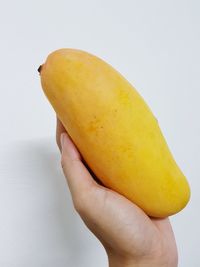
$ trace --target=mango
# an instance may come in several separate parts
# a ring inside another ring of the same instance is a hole
[[[186,206],[190,197],[190,189],[187,180],[176,163],[172,155],[161,131],[157,120],[148,106],[136,90],[121,74],[108,64],[99,58],[84,51],[73,49],[60,49],[50,54],[45,62],[40,68],[41,82],[44,92],[67,131],[89,167],[105,186],[121,194],[137,205],[148,215],[154,217],[166,217],[178,212]]]

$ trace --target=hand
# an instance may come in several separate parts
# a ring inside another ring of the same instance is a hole
[[[149,218],[142,210],[133,203],[121,195],[103,186],[93,179],[92,172],[84,163],[83,159],[59,120],[57,120],[57,144],[62,152],[61,161],[62,167],[67,180],[72,197],[73,203],[75,208],[87,226],[101,242],[107,253],[110,267],[141,267],[145,266],[152,267],[177,267],[177,250],[174,235],[168,218],[162,219]]]

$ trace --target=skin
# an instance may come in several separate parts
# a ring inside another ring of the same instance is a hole
[[[57,118],[57,125],[56,138],[58,146],[61,152],[61,163],[71,194],[74,206],[77,211],[86,225],[100,241],[104,247],[108,256],[109,267],[177,267],[178,261],[177,249],[173,231],[168,218],[160,219],[150,218],[138,207],[133,203],[121,195],[105,187],[97,181],[98,179],[87,166],[75,145],[59,120]]]

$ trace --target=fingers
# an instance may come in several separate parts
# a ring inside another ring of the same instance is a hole
[[[74,205],[77,211],[80,213],[82,209],[85,209],[89,200],[89,196],[92,189],[93,190],[98,186],[85,166],[82,162],[81,160],[81,156],[68,134],[66,132],[61,134],[61,152],[62,150],[61,162],[63,169],[65,175],[67,180],[68,184],[72,197]]]
[[[61,148],[60,137],[63,132],[67,132],[66,131],[64,127],[58,118],[57,116],[56,118],[57,122],[56,123],[56,141],[58,146],[61,152]]]
[[[61,134],[67,132],[60,120],[56,116],[57,120],[56,133],[56,141],[60,151],[61,153],[61,142],[60,140]],[[88,165],[84,159],[83,157],[82,159],[81,159],[86,168],[87,168],[89,172],[93,178],[98,184],[103,186],[103,184],[93,172]]]

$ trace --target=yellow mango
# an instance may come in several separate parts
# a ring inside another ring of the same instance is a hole
[[[185,177],[177,165],[171,153],[160,129],[157,121],[150,109],[143,99],[132,85],[119,73],[108,64],[99,58],[83,51],[72,49],[60,49],[50,54],[44,64],[40,67],[41,81],[44,92],[64,126],[79,150],[89,167],[105,186],[120,193],[140,207],[147,215],[155,217],[165,217],[176,213],[183,209],[189,200],[190,195],[190,191],[188,183]]]

